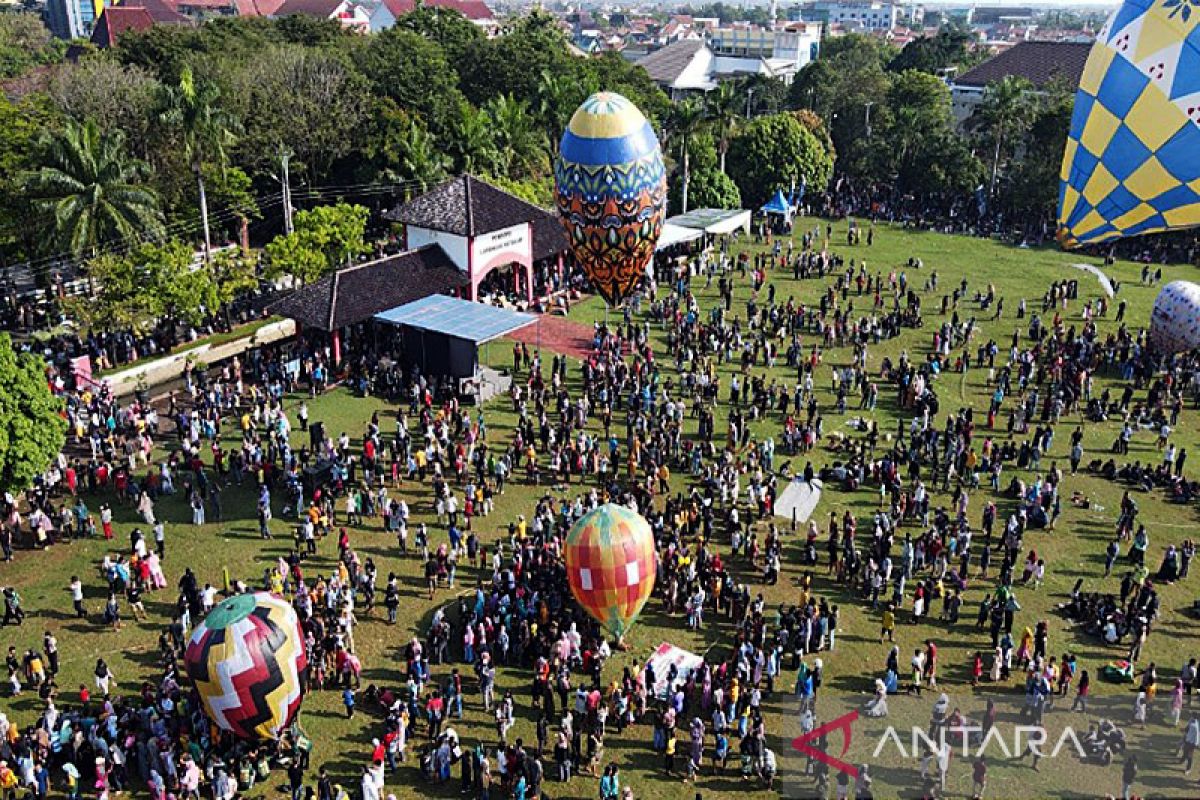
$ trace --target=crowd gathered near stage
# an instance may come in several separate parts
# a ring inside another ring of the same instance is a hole
[[[5,696],[0,715],[0,796],[109,798],[118,791],[231,800],[261,783],[284,784],[294,800],[383,800],[420,778],[484,800],[567,796],[640,797],[646,789],[622,770],[611,740],[635,743],[640,775],[696,783],[723,774],[757,789],[779,790],[787,743],[838,715],[826,666],[850,617],[879,635],[878,660],[852,675],[865,717],[886,718],[898,695],[922,696],[940,725],[960,711],[941,704],[946,683],[1004,686],[1035,713],[1084,713],[1103,669],[1129,671],[1127,728],[1156,717],[1177,728],[1181,782],[1200,736],[1190,699],[1200,690],[1197,662],[1154,664],[1143,654],[1160,632],[1161,586],[1191,580],[1195,545],[1187,528],[1156,529],[1138,511],[1147,492],[1192,510],[1199,491],[1194,464],[1175,434],[1200,402],[1200,359],[1156,357],[1119,295],[1096,297],[1068,279],[1032,289],[1029,298],[1001,297],[985,276],[948,285],[920,258],[880,271],[870,259],[871,242],[888,231],[863,222],[851,227],[843,257],[829,252],[833,228],[819,222],[789,238],[756,232],[752,243],[722,239],[696,257],[656,269],[657,280],[596,328],[585,361],[513,344],[510,393],[496,401],[515,424],[496,425],[497,408],[462,405],[447,381],[381,357],[370,337],[347,346],[338,365],[327,343],[310,339],[266,347],[195,374],[151,403],[51,376],[68,409],[68,447],[33,488],[3,501]],[[345,755],[305,732],[304,715],[274,743],[237,739],[212,725],[181,665],[189,635],[224,596],[266,590],[290,600],[305,635],[309,692],[333,693],[346,717],[367,716],[372,742]],[[570,597],[563,560],[564,541],[575,520],[606,502],[628,505],[649,520],[658,556],[651,612],[714,639],[697,668],[660,675],[643,656],[633,661]],[[1113,658],[1088,662],[1021,603],[1059,568],[1052,537],[1065,509],[1096,507],[1072,482],[1081,473],[1123,486],[1103,551],[1104,580],[1077,583],[1058,611]],[[227,518],[253,519],[258,536],[288,543],[279,559],[209,574],[175,554],[191,528]],[[99,648],[88,684],[60,685],[59,643],[135,624],[159,631],[144,677],[115,674]],[[102,541],[106,553],[91,572],[62,576],[60,595],[35,603],[5,578],[76,540]],[[779,494],[795,480],[821,485],[828,496],[870,494],[867,512],[818,510],[798,524],[774,514]],[[865,764],[853,778],[810,756],[791,779],[805,796],[872,797],[872,776]],[[329,391],[374,395],[384,402],[357,431],[317,428],[310,409]],[[362,644],[414,602],[429,609],[418,630],[389,629],[389,679],[377,680]],[[985,375],[987,400],[961,408],[941,386],[963,374]],[[951,632],[972,641],[970,664],[946,665],[937,645]],[[1137,794],[1138,762],[1120,754],[1114,796]],[[1111,449],[1085,452],[1084,429],[1098,424],[1115,433]],[[945,791],[946,768],[931,765],[915,791],[934,797]],[[776,288],[784,276],[822,289],[807,303]],[[519,514],[500,515],[498,500],[516,490],[532,498]],[[1012,337],[986,338],[980,326],[997,318],[1011,322]],[[971,766],[974,794],[987,797],[987,762]],[[1129,455],[1132,439],[1154,442],[1155,462]],[[771,730],[766,706],[784,704],[787,728]],[[403,575],[378,564],[380,547],[407,565]],[[908,348],[879,358],[880,345],[903,336]],[[841,743],[824,733],[813,747],[837,755]],[[484,719],[488,734],[466,733],[463,719]],[[898,424],[878,424],[877,407],[894,408]],[[515,735],[518,719],[534,719],[532,738]],[[36,622],[48,616],[73,622],[43,631]]]

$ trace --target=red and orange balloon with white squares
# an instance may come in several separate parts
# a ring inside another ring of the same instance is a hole
[[[620,639],[631,627],[651,594],[656,577],[656,554],[653,534],[647,521],[633,510],[617,504],[605,504],[582,516],[568,534],[564,554],[570,588],[578,603],[616,638]]]

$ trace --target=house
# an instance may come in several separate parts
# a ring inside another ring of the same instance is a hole
[[[203,19],[221,16],[268,17],[274,16],[285,0],[170,0],[178,12],[192,18]]]
[[[285,0],[271,16],[275,18],[281,18],[294,15],[309,16],[317,19],[338,21],[343,27],[354,31],[365,33],[370,30],[370,20],[367,10],[362,6],[348,0]]]
[[[446,9],[456,11],[481,29],[490,36],[495,35],[499,29],[499,22],[483,0],[425,0],[421,3],[424,7]],[[373,33],[392,27],[398,18],[414,10],[417,6],[416,0],[382,0],[369,13],[369,28]]]
[[[769,29],[750,27],[715,28],[710,30],[704,40],[682,39],[652,52],[635,62],[644,68],[652,80],[673,97],[688,91],[710,91],[721,81],[748,75],[764,75],[790,84],[799,70],[818,56],[822,26],[816,23],[792,23],[784,27]]]
[[[1058,81],[1071,87],[1078,86],[1092,43],[1077,42],[1022,41],[959,76],[950,84],[952,108],[956,120],[960,125],[968,119],[982,103],[987,86],[1011,76],[1027,79],[1038,91],[1044,89],[1053,82]]]
[[[636,62],[645,69],[650,78],[674,99],[678,94],[690,91],[708,91],[716,87],[716,83],[712,78],[714,54],[702,39],[681,39],[650,53]]]
[[[845,31],[886,31],[898,25],[902,10],[899,4],[887,2],[844,2],[840,0],[819,0],[801,7],[803,19],[823,22],[827,25],[840,25]]]
[[[144,31],[156,24],[189,24],[189,19],[169,6],[162,0],[128,0],[118,5],[105,7],[89,39],[100,49],[108,49],[118,46],[118,37],[130,31],[139,32]]]

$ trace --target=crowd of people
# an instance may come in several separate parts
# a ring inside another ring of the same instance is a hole
[[[374,341],[349,350],[339,366],[324,343],[293,342],[185,376],[185,386],[156,404],[58,380],[70,423],[69,446],[31,490],[3,502],[3,553],[101,536],[109,549],[96,571],[64,583],[76,617],[119,630],[127,614],[144,621],[148,594],[169,598],[151,678],[126,695],[103,657],[94,665],[94,686],[58,686],[58,639],[47,630],[40,647],[8,649],[10,690],[39,694],[37,722],[23,726],[0,719],[0,792],[13,780],[43,797],[52,784],[76,796],[146,788],[156,799],[204,792],[228,800],[281,769],[295,799],[386,796],[387,774],[411,759],[427,782],[453,781],[475,797],[534,798],[581,777],[596,779],[601,800],[630,797],[637,791],[605,748],[613,735],[642,741],[670,779],[726,773],[771,790],[780,772],[765,705],[794,697],[801,735],[831,718],[826,669],[846,614],[876,619],[888,655],[864,714],[886,718],[891,694],[939,689],[946,670],[937,640],[973,625],[978,648],[965,668],[974,685],[1023,679],[1026,702],[1038,717],[1073,685],[1083,707],[1100,664],[1083,665],[1069,642],[1051,641],[1049,620],[1024,615],[1017,594],[1038,592],[1055,563],[1053,546],[1028,532],[1055,528],[1065,503],[1091,509],[1092,501],[1063,487],[1084,463],[1079,415],[1097,413],[1122,422],[1114,453],[1138,431],[1151,430],[1165,456],[1159,468],[1113,463],[1113,479],[1184,502],[1196,493],[1172,434],[1200,387],[1196,356],[1158,359],[1137,328],[1107,322],[1108,303],[1090,304],[1080,320],[1065,282],[1049,287],[1037,311],[1017,303],[1010,340],[983,339],[982,324],[1005,318],[1004,299],[992,285],[943,287],[918,258],[884,273],[868,266],[874,226],[850,259],[829,255],[832,227],[817,226],[749,257],[727,240],[651,282],[612,324],[596,323],[591,354],[581,364],[513,345],[512,429],[489,426],[489,410],[461,406],[449,382],[380,356]],[[368,714],[373,743],[359,775],[311,773],[314,745],[300,723],[269,745],[236,739],[213,726],[179,665],[188,636],[221,597],[254,588],[289,598],[305,632],[310,691],[336,692],[347,715]],[[627,663],[565,589],[564,540],[574,521],[606,501],[626,504],[649,520],[658,554],[653,608],[697,631],[719,625],[720,643],[693,669],[658,674],[650,662]],[[1185,580],[1196,548],[1188,538],[1168,548],[1152,575],[1148,531],[1127,491],[1106,553],[1105,584],[1077,585],[1060,613],[1120,652],[1141,683],[1131,722],[1144,721],[1161,677],[1141,655],[1161,613],[1159,584]],[[215,582],[175,559],[169,537],[227,516],[228,497],[248,494],[262,539],[292,539],[260,575],[241,569]],[[414,593],[400,573],[383,574],[362,530],[384,531],[396,541],[387,557],[414,563],[431,620],[402,647],[393,679],[369,681],[358,626],[378,608],[389,625]],[[792,533],[773,516],[780,490],[791,480],[822,481],[829,492],[871,492],[874,514],[833,513]],[[392,403],[352,436],[311,423],[308,404],[336,381]],[[852,786],[823,759],[809,758],[800,780],[815,792],[870,797],[872,777],[864,767]],[[988,410],[946,407],[936,392],[943,375],[985,374]],[[496,517],[496,500],[516,484],[532,499],[519,516]],[[776,285],[786,277],[822,285],[814,302],[778,296]],[[5,589],[4,625],[28,629],[19,591]],[[895,635],[909,625],[924,642],[905,665]],[[466,714],[484,715],[494,736],[459,735]],[[189,510],[189,520],[164,520],[159,504],[173,495]],[[899,409],[896,429],[881,430],[872,413],[881,402]],[[924,344],[876,358],[881,344],[904,335]],[[794,579],[783,604],[766,601],[787,567]],[[1195,664],[1180,670],[1178,692],[1200,690]],[[113,509],[135,522],[127,543],[115,537]],[[535,721],[533,740],[512,733],[527,708]],[[498,670],[522,675],[525,688],[501,688]],[[1050,457],[1057,436],[1071,445],[1069,459]],[[847,433],[830,428],[857,413]],[[1107,463],[1083,467],[1108,478]],[[337,548],[331,567],[317,556]]]

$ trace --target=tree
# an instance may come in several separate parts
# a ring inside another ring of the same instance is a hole
[[[228,305],[238,298],[258,287],[258,279],[255,259],[235,250],[224,250],[214,254],[209,266],[218,302],[223,309],[228,309]]]
[[[787,106],[789,95],[789,87],[780,80],[766,75],[754,74],[745,77],[737,82],[737,90],[747,107],[747,111],[750,116],[765,114],[776,113]]]
[[[161,96],[162,86],[150,72],[138,66],[124,65],[106,56],[94,55],[60,66],[55,72],[46,89],[50,99],[65,115],[79,122],[92,117],[103,132],[122,131],[135,154],[142,159],[148,156],[148,143],[155,110]]]
[[[224,229],[231,230],[235,222],[241,239],[245,241],[248,237],[248,227],[251,221],[263,218],[253,190],[253,182],[249,175],[236,165],[220,169],[211,164],[204,167],[205,180],[217,208],[222,209],[227,216],[217,224],[218,230]]]
[[[47,214],[50,221],[52,245],[68,249],[76,255],[92,252],[102,243],[158,237],[163,231],[161,212],[154,192],[141,184],[147,165],[128,156],[124,148],[124,136],[119,132],[103,134],[91,119],[83,123],[68,122],[58,134],[47,137],[44,142],[40,168],[23,175],[23,188],[35,207]]]
[[[347,66],[343,57],[320,50],[288,45],[272,48],[250,60],[231,61],[226,64],[224,80],[229,88],[230,112],[243,121],[243,129],[236,147],[236,163],[254,172],[265,173],[278,168],[280,150],[286,145],[296,157],[292,164],[293,174],[323,175],[333,162],[349,153],[356,144],[356,133],[365,116],[365,98],[370,94],[365,80]]]
[[[549,165],[545,136],[523,101],[517,100],[510,95],[502,95],[488,101],[483,110],[491,121],[494,132],[495,143],[507,167],[507,174],[516,179],[545,175]]]
[[[16,494],[32,486],[35,479],[51,465],[65,444],[67,427],[61,400],[52,394],[47,380],[45,360],[33,353],[16,351],[8,334],[3,332],[0,336],[0,489]]]
[[[45,231],[39,229],[43,217],[29,202],[24,177],[30,170],[36,169],[41,156],[41,139],[45,130],[61,126],[61,120],[48,102],[36,95],[28,97],[19,103],[13,103],[0,91],[0,172],[0,260],[27,258],[43,248],[42,235]]]
[[[363,239],[370,212],[365,207],[340,202],[331,206],[321,206],[296,213],[294,233],[277,237],[265,247],[270,267],[268,275],[272,277],[287,274],[302,283],[308,283],[348,263],[356,256],[371,251]]]
[[[990,137],[994,145],[989,194],[994,197],[1003,154],[1008,150],[1014,150],[1032,121],[1035,107],[1031,99],[1033,88],[1032,84],[1025,78],[1009,75],[989,85],[985,90],[983,102],[973,117],[974,123]]]
[[[375,101],[371,121],[371,129],[365,139],[364,154],[371,160],[360,167],[360,181],[371,182],[381,179],[389,182],[406,184],[405,194],[410,196],[413,190],[422,192],[445,179],[451,166],[450,158],[439,149],[437,139],[429,131],[422,119],[401,109],[389,98],[380,98]]]
[[[0,80],[18,77],[35,67],[60,61],[65,54],[66,43],[54,38],[36,13],[0,13]]]
[[[120,47],[116,49],[116,56],[122,64],[138,66],[157,76],[160,81],[167,83],[177,83],[183,66],[194,53],[201,51],[201,33],[221,20],[215,20],[201,27],[178,25],[154,25],[143,31],[128,31],[121,34]]]
[[[826,121],[838,159],[839,169],[853,177],[874,180],[872,171],[874,154],[868,133],[867,114],[875,118],[882,112],[892,76],[883,70],[895,49],[883,45],[872,37],[852,34],[827,41],[821,58],[802,69],[789,90],[789,105],[794,109],[809,109]]]
[[[133,272],[137,275],[146,297],[145,305],[154,317],[183,322],[193,326],[200,325],[208,315],[216,313],[220,304],[217,287],[208,261],[197,265],[192,247],[176,238],[160,244],[146,243],[135,249],[129,257]]]
[[[235,141],[236,121],[219,106],[220,92],[215,83],[196,79],[190,66],[184,66],[177,86],[168,87],[164,92],[160,118],[168,126],[178,131],[182,140],[183,151],[196,178],[204,242],[204,258],[210,258],[211,244],[204,166],[211,161],[222,172],[228,160],[226,148]]]
[[[968,47],[973,40],[970,31],[959,26],[942,26],[934,36],[921,36],[910,41],[888,64],[887,69],[897,73],[909,70],[917,70],[932,74],[964,62],[968,56]]]
[[[792,184],[805,185],[810,192],[823,191],[832,173],[832,159],[815,136],[791,114],[784,113],[757,118],[749,122],[732,142],[729,155],[731,176],[741,192],[742,200],[754,207],[762,205],[776,189],[788,189]]]
[[[521,98],[538,97],[538,87],[544,72],[564,77],[581,87],[587,87],[590,77],[587,62],[570,54],[567,38],[556,18],[543,11],[534,11],[515,19],[505,27],[504,35],[493,39],[481,39],[470,44],[458,64],[461,90],[472,103],[481,105],[491,98],[505,93]],[[589,93],[585,90],[579,96],[580,101]],[[573,111],[577,101],[567,112]]]
[[[459,102],[458,111],[451,124],[451,136],[450,149],[457,171],[469,173],[481,174],[493,171],[501,162],[501,156],[493,134],[491,121],[486,113],[476,108],[464,99]]]
[[[707,97],[706,114],[717,134],[720,172],[726,173],[726,159],[729,143],[741,118],[742,99],[735,85],[729,81],[719,84],[716,91]]]
[[[1053,218],[1058,197],[1059,175],[1074,106],[1074,87],[1058,82],[1053,82],[1045,88],[1038,102],[1024,142],[1023,156],[1013,162],[1007,183],[1001,192],[1001,201],[1012,217],[1033,223]]]
[[[90,288],[88,295],[71,297],[64,300],[64,309],[70,317],[78,321],[83,329],[89,331],[120,331],[135,328],[150,318],[148,288],[143,276],[138,274],[128,254],[105,253],[88,260],[82,267]]]
[[[741,195],[737,186],[729,176],[715,168],[693,169],[689,183],[689,198],[695,208],[713,208],[736,209],[741,207]],[[681,180],[676,180],[671,185],[673,199],[678,198],[681,190]]]
[[[538,99],[538,114],[546,130],[552,154],[557,154],[563,135],[571,117],[576,109],[588,96],[591,87],[581,85],[568,75],[555,73],[544,69],[540,77],[535,95]]]
[[[682,164],[682,176],[681,205],[682,213],[686,213],[689,207],[690,153],[689,148],[691,138],[697,133],[704,121],[704,108],[696,98],[686,98],[674,106],[669,126],[672,137],[679,140]]]
[[[452,122],[461,96],[454,67],[439,44],[404,27],[396,26],[371,37],[355,54],[355,63],[370,83],[376,95],[391,98],[402,109],[422,118],[430,130],[444,133]]]
[[[480,28],[468,20],[457,10],[438,6],[420,5],[410,12],[399,17],[396,22],[395,27],[413,32],[438,45],[451,65],[459,64],[470,46],[485,38]]]
[[[553,178],[549,176],[519,179],[512,179],[505,176],[488,176],[487,181],[499,188],[525,201],[546,209],[553,208],[554,204],[554,185]]]

